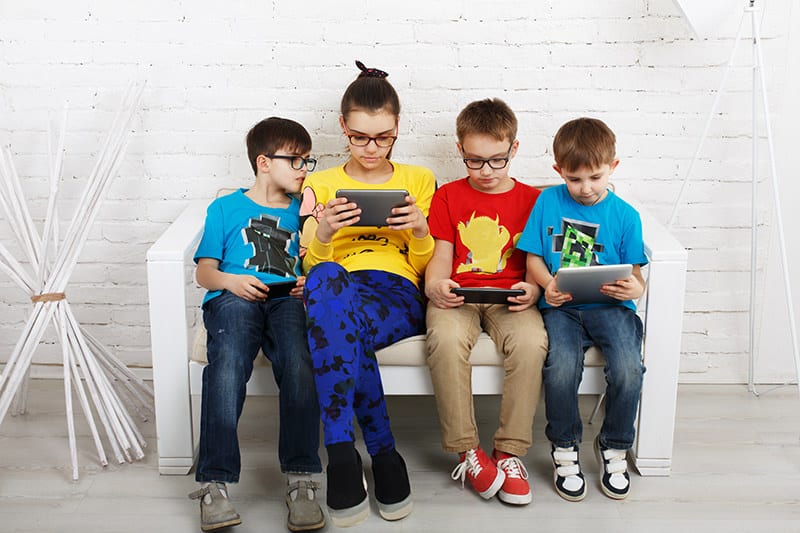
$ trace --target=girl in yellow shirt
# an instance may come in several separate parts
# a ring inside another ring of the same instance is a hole
[[[303,263],[307,276],[304,295],[309,319],[308,338],[313,364],[328,457],[327,476],[327,503],[330,517],[339,528],[357,524],[368,517],[369,506],[364,485],[361,459],[355,448],[353,417],[357,417],[371,460],[379,512],[385,520],[398,520],[408,515],[413,507],[406,465],[395,448],[374,351],[407,337],[424,333],[425,307],[418,287],[434,245],[426,220],[436,180],[428,168],[401,164],[389,159],[398,134],[399,98],[383,71],[368,68],[356,61],[361,73],[343,93],[339,123],[349,143],[350,157],[344,165],[313,174],[305,181],[301,215],[311,215],[304,225],[307,248]],[[337,189],[407,189],[406,206],[393,208],[387,227],[354,226],[362,210],[345,198],[336,198]]]

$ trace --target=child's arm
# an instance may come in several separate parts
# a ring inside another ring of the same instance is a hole
[[[544,294],[545,300],[550,306],[557,307],[572,300],[571,294],[560,292],[556,287],[555,278],[550,272],[542,257],[529,253],[527,255],[527,276],[528,281],[534,282],[544,289]]]
[[[269,288],[255,276],[225,273],[219,270],[219,260],[210,258],[199,258],[196,271],[197,282],[209,291],[226,290],[248,301],[264,301],[267,297]]]
[[[454,249],[453,243],[435,238],[433,254],[425,270],[425,294],[435,306],[443,309],[457,307],[463,304],[464,297],[456,295],[449,290],[460,285],[450,279]]]
[[[614,283],[602,285],[600,289],[601,293],[621,301],[632,300],[640,298],[644,291],[645,282],[641,273],[641,269],[640,265],[633,265],[632,273],[630,277],[622,280],[618,280]]]

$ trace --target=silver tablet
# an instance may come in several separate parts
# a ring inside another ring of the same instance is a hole
[[[612,283],[617,280],[629,278],[632,272],[632,264],[622,264],[620,265],[600,265],[581,267],[563,267],[558,270],[556,278],[557,282],[557,288],[562,292],[572,294],[572,300],[566,305],[579,304],[602,303],[618,303],[620,301],[600,293],[601,285]]]
[[[393,189],[338,189],[335,197],[346,197],[349,202],[356,203],[361,210],[360,219],[354,226],[369,226],[380,227],[387,226],[386,219],[392,216],[391,212],[392,208],[406,206],[405,197],[409,194],[407,190]]]

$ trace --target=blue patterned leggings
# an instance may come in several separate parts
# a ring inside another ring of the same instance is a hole
[[[325,446],[355,440],[353,416],[357,417],[369,455],[394,448],[394,439],[392,435],[375,351],[404,338],[424,332],[424,306],[420,292],[410,281],[398,275],[378,270],[366,270],[349,272],[335,262],[323,262],[311,269],[306,279],[304,296],[306,301],[308,317],[308,338],[320,406]]]

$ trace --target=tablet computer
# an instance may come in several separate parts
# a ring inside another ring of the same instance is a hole
[[[630,277],[632,272],[632,264],[622,264],[620,265],[600,265],[580,267],[563,267],[558,270],[556,278],[557,282],[557,288],[562,292],[572,294],[572,300],[566,305],[577,304],[604,303],[618,303],[620,301],[600,293],[601,285],[611,283],[617,280]]]
[[[406,205],[405,197],[409,194],[407,190],[397,189],[338,189],[335,197],[346,197],[349,202],[354,202],[361,209],[360,220],[353,226],[371,226],[378,227],[387,226],[386,219],[392,216],[391,210],[395,207],[401,207]]]
[[[458,287],[451,289],[451,292],[460,296],[464,296],[465,303],[503,304],[509,304],[507,298],[510,296],[519,296],[524,294],[524,290],[518,289],[505,289],[490,287]]]
[[[290,280],[290,281],[271,283],[267,284],[269,290],[266,294],[269,299],[284,298],[290,296],[290,292],[297,284],[296,280]]]

